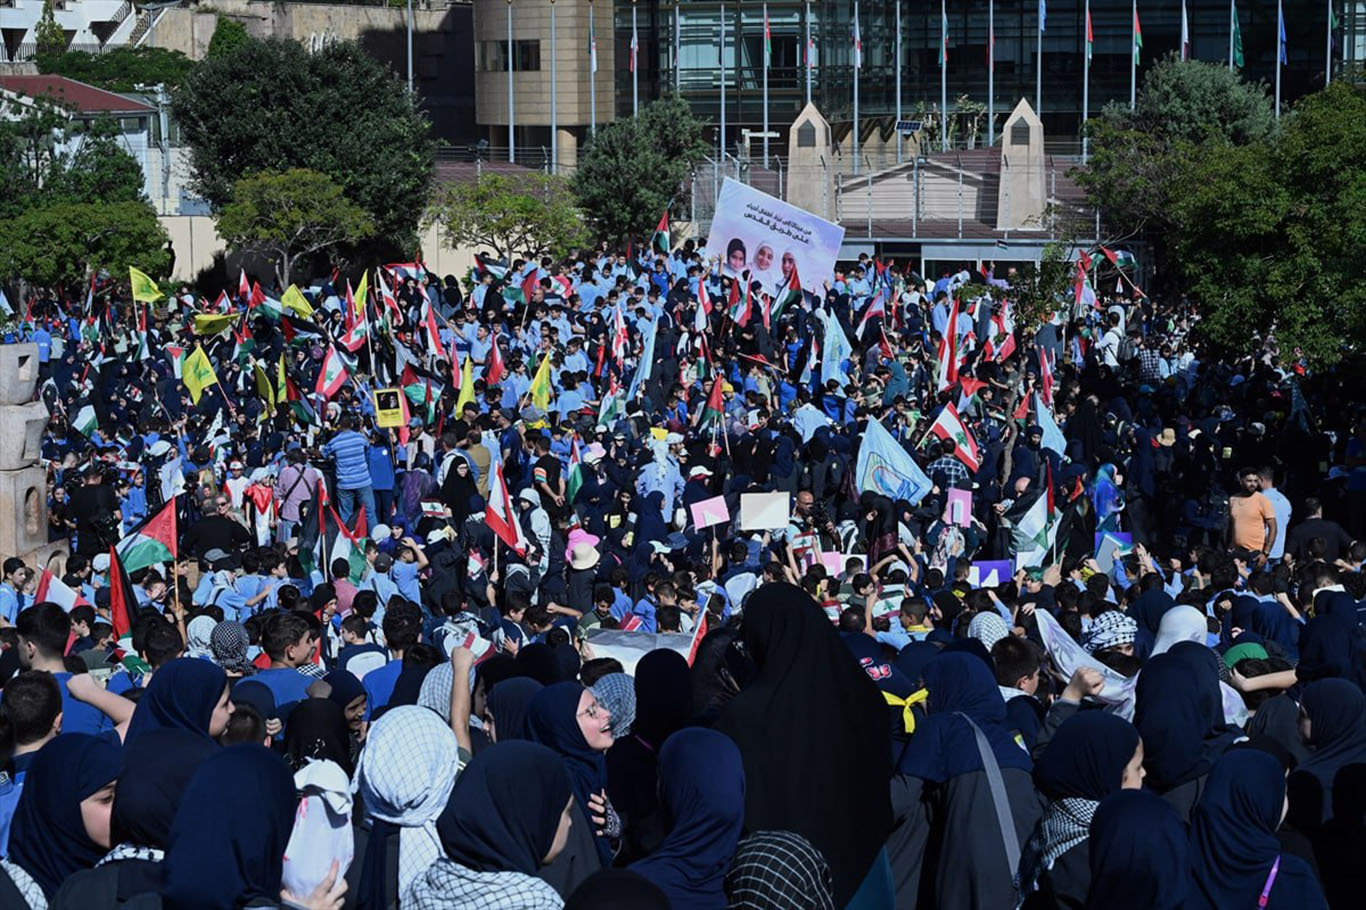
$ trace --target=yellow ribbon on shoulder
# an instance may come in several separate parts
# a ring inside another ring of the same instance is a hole
[[[921,688],[904,699],[886,691],[882,691],[883,696],[888,705],[901,707],[903,711],[903,723],[906,734],[914,733],[916,724],[912,707],[917,704],[922,704],[928,699],[928,689]]]

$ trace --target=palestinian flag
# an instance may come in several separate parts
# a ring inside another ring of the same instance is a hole
[[[335,347],[329,344],[317,381],[315,389],[316,393],[328,399],[334,396],[341,388],[348,378],[348,374]]]
[[[794,261],[793,270],[788,280],[780,290],[773,304],[772,315],[773,320],[780,319],[783,311],[788,305],[802,299],[802,288],[796,265]]]
[[[34,597],[35,603],[50,602],[55,603],[62,607],[65,611],[70,612],[73,607],[89,603],[80,592],[73,589],[48,569],[43,568]]]
[[[238,365],[243,365],[249,361],[255,348],[255,340],[253,335],[246,323],[245,319],[241,319],[233,328],[234,348],[233,359]]]
[[[475,265],[477,272],[480,277],[485,274],[489,274],[494,278],[500,280],[506,276],[507,272],[507,266],[480,254],[475,254]]]
[[[568,468],[566,502],[572,504],[575,497],[583,482],[583,467],[577,435],[572,442]]]
[[[714,422],[719,424],[723,418],[724,410],[724,379],[718,374],[712,379],[712,386],[700,418],[700,424],[705,426]]]
[[[426,271],[420,260],[409,263],[390,263],[382,266],[400,281],[412,278],[420,283],[424,280]]]
[[[286,374],[281,363],[280,374],[282,385],[279,393],[284,401],[288,403],[296,420],[307,425],[316,425],[318,421],[315,412],[301,394],[295,383]]]
[[[131,630],[131,619],[138,611],[138,602],[128,574],[135,569],[130,569],[120,556],[117,548],[110,547],[110,564],[107,576],[107,581],[110,592],[110,620],[116,640],[124,638]]]
[[[669,255],[671,251],[671,244],[667,208],[662,215],[651,240],[651,249],[663,255]]]
[[[614,379],[611,386],[602,399],[596,424],[598,428],[606,428],[612,426],[620,417],[623,412],[623,393],[619,386]]]
[[[1036,567],[1043,565],[1056,538],[1057,525],[1049,509],[1051,497],[1043,488],[1029,489],[1014,502],[1001,518],[1009,525],[1011,533],[1011,546],[1016,568]]]
[[[129,534],[121,539],[115,547],[125,569],[130,572],[143,568],[176,560],[178,538],[176,504],[174,499],[164,505],[160,510],[146,519]]]
[[[91,404],[82,406],[71,423],[70,427],[88,438],[98,429],[98,420],[95,410]]]
[[[186,356],[186,350],[183,346],[167,345],[164,349],[172,368],[174,378],[178,380],[182,378],[183,361]]]
[[[742,328],[746,326],[751,314],[751,306],[750,291],[747,280],[742,277],[738,277],[731,282],[730,290],[727,303],[730,317],[737,326]],[[740,285],[742,281],[746,285],[742,301],[740,294]]]
[[[325,577],[331,577],[331,566],[338,560],[346,560],[349,567],[348,579],[357,584],[362,580],[366,566],[364,552],[368,531],[365,512],[362,507],[353,517],[351,527],[342,522],[333,505],[326,501],[326,490],[320,485],[309,505],[309,513],[306,521],[302,511],[299,529],[299,555],[306,570],[319,570]]]
[[[528,542],[518,520],[508,490],[501,463],[495,467],[489,486],[489,499],[486,506],[485,514],[486,522],[501,541],[521,555],[525,555]]]
[[[928,431],[938,438],[952,440],[955,444],[954,455],[973,473],[981,468],[981,456],[977,445],[971,433],[963,422],[955,406],[950,402],[945,405]]]

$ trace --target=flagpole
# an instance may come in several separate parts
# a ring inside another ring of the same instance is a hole
[[[994,0],[989,0],[988,9],[988,99],[987,103],[988,128],[987,147],[994,146]]]
[[[557,56],[556,29],[556,7],[555,0],[550,0],[550,125],[551,153],[550,170],[552,174],[557,173],[558,163],[557,106]]]
[[[674,85],[676,93],[681,93],[681,16],[679,4],[676,0],[674,7]]]
[[[1083,165],[1088,161],[1088,139],[1086,135],[1086,127],[1089,116],[1089,73],[1092,50],[1092,29],[1089,8],[1089,0],[1085,2],[1085,24],[1084,47],[1085,45],[1083,76],[1082,118],[1081,127],[1081,148]]]
[[[1190,51],[1190,40],[1189,27],[1186,2],[1182,0],[1181,11],[1181,26],[1180,39],[1181,43],[1180,52],[1180,59],[1185,62],[1191,58]]]
[[[631,53],[633,116],[638,115],[639,107],[638,73],[639,67],[638,51],[639,47],[637,26],[638,22],[637,0],[632,0],[632,42]]]
[[[901,2],[896,2],[895,7],[895,40],[894,45],[896,58],[895,65],[895,97],[896,141],[896,159],[898,164],[902,163],[903,156],[900,124],[903,112],[902,103],[902,45]]]
[[[726,52],[726,5],[723,1],[720,6],[720,55],[719,59],[720,81],[720,125],[718,137],[718,164],[724,176],[726,147],[726,88],[727,70],[725,58]]]
[[[514,65],[513,50],[512,0],[507,0],[506,39],[508,110],[508,159],[509,163],[515,163],[514,95],[513,74]]]
[[[1275,74],[1275,119],[1279,122],[1281,110],[1281,70],[1284,47],[1283,37],[1284,33],[1283,7],[1282,0],[1278,0],[1277,6],[1278,18],[1278,26]]]
[[[948,32],[946,8],[946,0],[941,0],[941,41],[940,58],[941,80],[941,150],[948,151],[948,121],[947,98],[947,48]]]
[[[769,90],[768,81],[770,61],[770,30],[766,1],[762,4],[763,26],[763,58],[762,81],[762,129],[763,133],[762,148],[763,166],[766,170],[769,166]]]
[[[805,101],[806,105],[811,105],[812,89],[811,20],[810,1],[806,0],[804,16],[804,31],[806,66],[805,79]]]
[[[1234,32],[1236,17],[1236,0],[1230,0],[1230,16],[1229,31],[1228,54],[1228,66],[1230,71],[1234,71]]]
[[[1333,0],[1327,0],[1326,43],[1325,72],[1325,87],[1331,82],[1331,71],[1333,59],[1332,48],[1333,37],[1332,33],[1334,16],[1333,9]]]
[[[593,0],[588,0],[590,44],[590,135],[596,136],[596,81],[597,63],[596,40],[594,25],[594,7]]]
[[[853,12],[854,32],[854,46],[853,99],[853,111],[852,150],[853,159],[852,173],[857,176],[859,171],[859,77],[861,66],[861,36],[859,28],[859,0],[854,0]]]
[[[1132,0],[1131,43],[1131,73],[1129,106],[1131,111],[1135,109],[1136,93],[1136,77],[1138,42],[1138,29],[1137,0]]]
[[[1037,35],[1036,54],[1036,113],[1041,119],[1042,115],[1042,41],[1045,25],[1045,11],[1044,0],[1040,0]]]

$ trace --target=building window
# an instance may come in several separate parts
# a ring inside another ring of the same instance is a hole
[[[1022,146],[1027,147],[1030,143],[1030,125],[1022,118],[1014,123],[1011,128],[1010,144],[1014,146]]]
[[[513,71],[540,71],[540,42],[536,40],[514,40],[512,45],[513,51]],[[507,72],[507,41],[483,41],[480,50],[480,70],[487,72]]]
[[[815,148],[817,144],[816,139],[816,128],[809,120],[804,122],[797,129],[798,148]]]

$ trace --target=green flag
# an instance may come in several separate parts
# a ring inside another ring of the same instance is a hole
[[[1235,9],[1232,18],[1232,33],[1233,63],[1235,67],[1240,69],[1244,67],[1245,62],[1242,37],[1238,17]]]

